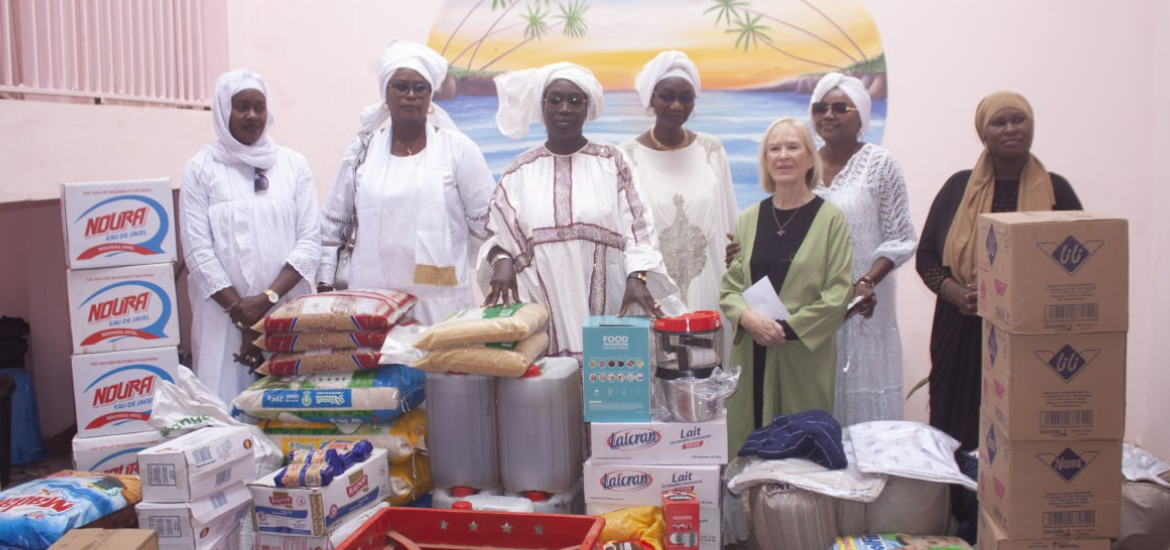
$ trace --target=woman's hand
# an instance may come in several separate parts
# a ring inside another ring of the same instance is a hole
[[[877,297],[872,286],[864,281],[858,281],[854,287],[854,297],[862,297],[862,302],[856,307],[855,313],[861,315],[865,318],[871,318],[877,303]]]
[[[631,277],[626,280],[626,286],[621,307],[618,316],[625,316],[632,305],[638,305],[651,316],[656,319],[664,318],[665,314],[648,289],[646,283],[636,277]]]
[[[977,294],[975,284],[970,284],[965,286],[960,284],[956,281],[948,278],[944,283],[942,289],[942,295],[945,300],[956,306],[963,315],[975,315],[977,312]]]
[[[741,250],[740,244],[734,240],[734,233],[727,233],[726,237],[730,242],[726,245],[725,254],[725,267],[730,267],[731,264],[738,255]]]
[[[243,329],[251,327],[264,318],[273,305],[266,294],[262,294],[241,298],[229,311],[229,315],[233,323],[239,328]]]
[[[740,316],[740,325],[751,334],[754,341],[758,344],[765,347],[771,347],[782,344],[786,341],[783,328],[779,322],[753,310],[747,310]]]
[[[517,285],[514,259],[505,257],[495,260],[493,264],[493,273],[487,288],[487,293],[483,306],[488,307],[498,305],[507,305],[511,301],[520,302]]]
[[[238,363],[247,366],[251,372],[260,366],[265,360],[263,351],[253,343],[261,334],[248,328],[242,330],[242,339],[239,352],[232,355],[233,359]]]

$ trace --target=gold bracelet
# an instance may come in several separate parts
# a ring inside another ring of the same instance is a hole
[[[647,282],[647,277],[645,271],[637,271],[631,273],[626,279],[636,279],[640,281],[644,284],[648,283]]]
[[[858,279],[857,284],[863,284],[873,289],[876,285],[873,279],[867,275]]]
[[[489,262],[490,266],[494,269],[497,263],[502,260],[506,259],[515,261],[512,257],[505,253],[500,253],[494,258]]]

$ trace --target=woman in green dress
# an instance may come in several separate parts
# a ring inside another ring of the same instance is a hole
[[[835,335],[845,316],[847,303],[852,296],[852,263],[850,238],[843,212],[811,192],[821,179],[822,167],[810,131],[803,121],[786,117],[773,122],[764,135],[759,159],[760,185],[771,197],[746,209],[738,219],[734,239],[742,247],[722,281],[720,307],[735,330],[731,364],[742,367],[739,389],[728,401],[729,448],[734,455],[753,430],[771,422],[776,414],[788,415],[812,409],[833,410],[836,356]],[[755,310],[745,300],[744,291],[766,277],[790,316],[779,321]]]

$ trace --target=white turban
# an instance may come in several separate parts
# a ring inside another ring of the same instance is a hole
[[[232,97],[243,90],[256,90],[262,93],[267,101],[268,94],[266,84],[262,77],[258,74],[246,69],[237,69],[223,74],[217,80],[212,108],[213,120],[217,140],[208,145],[209,152],[216,161],[226,164],[243,164],[264,170],[271,168],[276,162],[277,144],[267,136],[267,131],[275,121],[270,109],[267,113],[266,124],[260,138],[253,145],[244,145],[231,135],[229,123],[232,110]]]
[[[588,98],[587,113],[587,120],[594,120],[602,114],[604,104],[603,89],[601,84],[589,69],[569,62],[558,62],[539,68],[514,71],[499,75],[494,78],[499,100],[496,122],[499,129],[505,136],[518,139],[526,135],[532,123],[542,118],[542,101],[545,89],[555,80],[563,79],[572,82],[582,89]]]
[[[685,53],[680,51],[663,51],[647,63],[635,78],[635,87],[644,109],[649,107],[655,86],[661,81],[670,77],[678,77],[684,79],[693,86],[696,97],[700,94],[701,82],[697,67]]]
[[[858,110],[861,123],[860,133],[864,134],[870,122],[871,104],[871,98],[867,88],[862,81],[854,77],[846,76],[836,72],[832,72],[825,75],[819,80],[814,89],[810,104],[822,101],[825,96],[834,89],[839,89],[848,96]]]
[[[362,112],[360,133],[374,132],[390,115],[389,111],[383,108],[388,85],[395,72],[404,68],[416,71],[429,83],[432,91],[432,98],[446,78],[448,63],[440,54],[422,44],[401,40],[392,40],[383,52],[378,72],[379,80],[379,102],[366,107]],[[445,112],[432,104],[434,111],[428,116],[432,123],[446,127],[454,127],[453,122],[446,124],[450,119]]]

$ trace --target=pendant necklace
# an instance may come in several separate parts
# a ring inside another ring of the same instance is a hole
[[[689,136],[686,130],[683,130],[683,139],[679,145],[671,147],[664,144],[656,138],[654,125],[649,132],[649,136],[653,144],[661,150],[668,151],[672,151],[677,150],[685,146]]]
[[[796,208],[785,223],[781,224],[776,214],[776,206],[770,209],[775,222],[778,228],[776,233],[778,237],[782,237],[786,232],[785,227],[791,223],[800,210],[808,202],[802,204]]]
[[[408,156],[413,156],[415,153],[413,149],[418,147],[425,140],[426,136],[425,132],[415,140],[411,146],[407,146],[404,142],[395,137],[392,141],[406,150]]]

